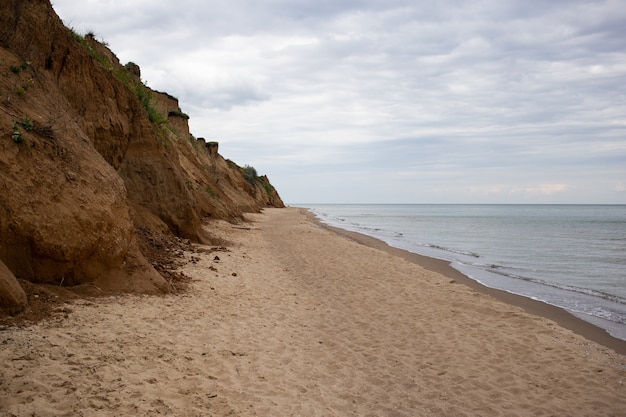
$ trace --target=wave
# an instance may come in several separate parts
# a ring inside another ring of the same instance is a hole
[[[602,291],[565,284],[558,283],[537,278],[521,275],[507,271],[506,270],[511,268],[500,265],[493,265],[495,264],[484,265],[474,264],[470,266],[479,267],[491,273],[513,279],[521,280],[527,282],[566,291],[582,294],[599,298],[609,301],[624,305],[626,305],[626,299],[617,295],[607,293]]]
[[[488,265],[484,264],[464,263],[456,261],[452,266],[483,285],[499,289],[559,307],[581,315],[599,318],[621,325],[626,325],[626,314],[622,307],[626,305],[626,298],[601,291],[548,281],[530,277],[510,272],[510,268],[505,266],[492,264]],[[464,265],[474,267],[492,274],[502,276],[507,278],[553,289],[558,292],[563,291],[572,294],[566,298],[545,294],[540,296],[528,287],[524,290],[512,290],[512,286],[502,283],[498,284],[490,280],[486,283],[481,277],[476,277],[459,267]],[[584,297],[591,297],[601,301],[593,301],[577,298],[574,294]],[[619,338],[625,339],[626,333],[620,333]],[[616,306],[611,308],[610,304]]]
[[[370,232],[383,232],[386,230],[376,227],[371,227],[365,226],[359,222],[351,221],[345,218],[338,217],[332,218],[326,217],[328,218],[319,218],[324,222],[332,226],[335,225],[335,226],[339,225],[335,222],[346,223],[340,226],[345,228],[346,225],[350,227],[356,231],[360,231],[367,234],[368,230]]]
[[[476,258],[480,258],[480,255],[474,252],[457,249],[429,243],[425,245],[428,246],[428,247],[452,253],[464,255]]]

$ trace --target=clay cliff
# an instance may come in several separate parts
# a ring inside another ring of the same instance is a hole
[[[241,167],[218,154],[218,144],[194,137],[189,131],[188,116],[181,110],[177,99],[165,93],[153,91],[141,82],[139,66],[132,63],[122,65],[112,51],[89,34],[82,36],[65,27],[48,0],[3,0],[0,4],[0,309],[13,314],[24,307],[26,298],[20,284],[31,282],[62,286],[91,285],[105,289],[156,293],[168,291],[168,283],[146,257],[150,244],[165,235],[200,242],[209,242],[212,236],[202,226],[207,217],[237,221],[246,212],[255,212],[267,206],[284,207],[280,197],[265,175],[259,177],[253,167]]]

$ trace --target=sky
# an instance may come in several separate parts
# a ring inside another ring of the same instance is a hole
[[[250,165],[270,179],[286,204],[349,203],[465,203],[626,204],[626,3],[622,0],[509,0],[424,1],[412,0],[177,0],[52,0],[54,9],[67,26],[106,42],[123,64],[132,60],[141,67],[142,80],[151,88],[178,97],[181,109],[189,115],[192,135],[220,142],[220,154],[240,165]]]

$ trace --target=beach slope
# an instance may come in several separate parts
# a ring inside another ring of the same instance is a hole
[[[219,221],[211,223],[211,232],[230,241],[226,248],[198,247],[183,270],[194,282],[184,295],[127,295],[67,304],[67,316],[22,329],[3,329],[0,333],[0,415],[103,415],[328,416],[588,416],[624,416],[626,407],[626,357],[567,330],[548,319],[534,315],[386,251],[357,243],[311,222],[302,208],[267,209],[261,214],[247,215],[249,222],[238,226]]]

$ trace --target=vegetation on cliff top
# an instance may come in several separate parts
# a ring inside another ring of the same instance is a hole
[[[148,115],[149,120],[157,125],[167,124],[168,118],[156,108],[155,101],[152,90],[138,77],[131,72],[133,68],[139,67],[131,61],[124,66],[117,65],[101,53],[94,47],[94,43],[99,43],[106,47],[108,45],[104,42],[96,40],[94,33],[90,31],[83,36],[72,28],[68,28],[74,39],[89,52],[90,56],[110,71],[132,91],[137,97]]]

